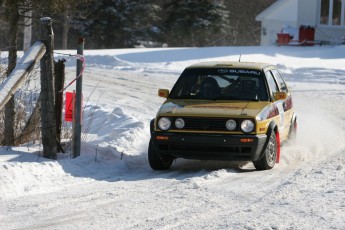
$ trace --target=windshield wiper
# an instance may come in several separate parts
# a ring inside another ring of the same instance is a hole
[[[246,98],[241,100],[250,101],[260,101],[260,99],[252,98]]]
[[[178,96],[169,96],[169,99],[192,99],[196,98],[196,95],[182,95]]]

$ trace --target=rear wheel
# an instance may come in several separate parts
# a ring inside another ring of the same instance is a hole
[[[148,151],[148,157],[149,163],[152,169],[157,170],[166,170],[170,169],[171,166],[174,159],[174,158],[169,156],[165,157],[159,156],[161,155],[157,153],[152,141],[150,141]]]
[[[264,153],[261,159],[258,160],[253,162],[254,165],[257,170],[266,170],[271,169],[274,167],[277,160],[278,145],[276,133],[273,131],[272,131],[270,136]]]

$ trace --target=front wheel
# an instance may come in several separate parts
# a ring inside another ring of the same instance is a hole
[[[278,145],[276,133],[273,131],[272,131],[268,141],[269,141],[267,145],[264,153],[261,159],[258,160],[253,162],[254,165],[257,170],[266,170],[271,169],[274,167],[277,160]]]
[[[157,170],[166,170],[170,169],[171,166],[174,159],[174,158],[169,156],[165,157],[159,156],[161,155],[157,153],[153,143],[150,141],[148,149],[148,157],[149,163],[152,169]]]

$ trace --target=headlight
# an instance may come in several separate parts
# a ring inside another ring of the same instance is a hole
[[[158,122],[158,127],[162,130],[168,130],[170,128],[171,124],[171,123],[170,119],[169,119],[165,117],[161,118],[160,118]]]
[[[254,127],[254,123],[250,120],[243,120],[241,124],[241,130],[246,133],[249,133],[253,131]]]
[[[236,127],[236,122],[233,120],[231,119],[227,121],[226,124],[226,128],[231,131],[235,129]]]
[[[175,120],[175,127],[179,129],[182,129],[185,125],[185,123],[183,119],[181,118],[179,118]]]

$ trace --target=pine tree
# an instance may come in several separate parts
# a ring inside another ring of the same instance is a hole
[[[86,7],[93,10],[89,12],[89,14],[86,20],[78,21],[83,23],[83,29],[81,32],[86,38],[99,45],[98,48],[105,48],[132,47],[136,44],[138,40],[150,40],[159,33],[158,27],[154,24],[159,20],[158,13],[160,10],[160,6],[150,3],[153,1],[145,0],[135,0],[131,1],[123,0],[104,0],[100,1],[96,0],[88,4]]]
[[[228,16],[228,12],[225,6],[221,1],[203,0],[191,0],[187,1],[181,0],[176,0],[166,5],[167,11],[166,9],[167,16],[163,27],[169,46],[204,46],[217,45],[217,41],[221,39],[225,35],[228,28],[227,20]]]

